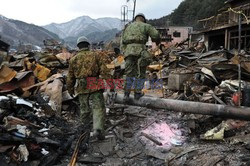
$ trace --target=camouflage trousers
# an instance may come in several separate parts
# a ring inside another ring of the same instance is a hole
[[[82,123],[90,123],[90,122],[93,117],[93,127],[94,131],[97,130],[104,131],[105,117],[105,108],[104,99],[102,91],[96,91],[96,92],[85,94],[80,94],[78,95],[80,104],[80,116]]]
[[[140,56],[130,56],[126,57],[125,62],[125,71],[126,79],[125,84],[124,91],[129,93],[132,90],[130,89],[134,89],[135,93],[140,93],[142,90],[143,89],[146,78],[146,71],[147,67],[150,63],[151,62],[151,58],[150,57],[146,58],[142,55],[138,55]]]

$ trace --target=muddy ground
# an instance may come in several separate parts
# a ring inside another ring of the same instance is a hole
[[[183,165],[190,166],[228,166],[250,165],[250,156],[248,143],[250,139],[247,135],[250,131],[248,124],[241,128],[225,132],[225,139],[217,141],[204,141],[200,139],[200,135],[205,133],[206,131],[215,127],[223,121],[223,118],[188,114],[190,115],[163,110],[156,110],[130,106],[124,109],[112,109],[107,115],[107,133],[105,141],[100,141],[90,138],[87,151],[80,153],[77,164],[80,165],[91,165],[96,166],[98,165],[109,166],[164,166],[168,165],[177,166]],[[154,138],[160,142],[164,142],[164,145],[160,146],[140,134],[145,131],[151,131]],[[160,126],[165,123],[170,130],[171,131],[163,131],[155,126]],[[64,165],[70,161],[70,155],[63,157],[61,166]],[[166,135],[172,135],[172,138],[167,138],[164,140],[159,136]],[[236,136],[239,136],[239,141],[237,142],[229,141]],[[67,154],[72,154],[72,148],[70,152]],[[115,123],[121,121],[118,125]]]
[[[84,139],[77,157],[77,165],[98,166],[164,166],[168,165],[175,166],[229,166],[233,166],[250,165],[250,126],[248,122],[231,120],[234,128],[224,132],[224,139],[216,140],[202,140],[200,136],[209,130],[217,126],[226,120],[219,117],[200,115],[186,114],[164,110],[150,109],[131,106],[115,105],[111,107],[107,107],[106,127],[106,139],[103,141],[99,141],[92,137]],[[1,134],[0,141],[5,144],[0,148],[0,166],[8,165],[13,166],[19,165],[24,166],[45,166],[49,165],[66,166],[70,163],[72,155],[77,144],[77,140],[83,132],[89,129],[85,126],[81,126],[78,120],[79,109],[77,100],[71,101],[63,104],[63,117],[59,118],[55,116],[44,116],[38,117],[37,111],[32,108],[10,104],[12,100],[7,100],[6,103],[2,102],[2,105],[12,111],[5,114],[22,119],[26,119],[26,122],[42,125],[47,131],[38,133],[38,129],[30,128],[32,132],[30,136],[25,138],[12,136],[16,133],[10,131],[6,131],[6,125],[0,127]],[[29,151],[28,161],[19,161],[18,150],[15,150],[21,145],[25,145]],[[48,154],[42,154],[41,151],[48,151]],[[7,146],[16,147],[12,149]]]

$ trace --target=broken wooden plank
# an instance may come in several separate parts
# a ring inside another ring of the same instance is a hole
[[[164,145],[163,144],[157,140],[154,136],[147,134],[143,132],[141,132],[141,135],[145,137],[150,140],[156,144],[160,146]]]
[[[143,130],[147,129],[147,128],[156,122],[154,119],[151,123],[149,123],[143,127]]]
[[[142,151],[139,151],[132,153],[127,156],[126,158],[130,159],[139,155],[143,152]]]
[[[112,123],[111,121],[112,126],[105,130],[105,132],[107,132],[113,129],[117,126],[121,124],[123,122],[127,121],[127,117],[125,115],[125,117]]]
[[[116,129],[113,130],[115,134],[120,141],[124,142],[124,138],[122,134]]]
[[[125,115],[130,116],[132,116],[140,118],[147,118],[147,116],[136,114],[126,112]]]
[[[223,101],[214,94],[212,94],[212,97],[218,102],[223,105],[226,105]]]
[[[0,153],[3,153],[10,149],[15,147],[15,145],[10,145],[4,146],[0,145]]]
[[[9,127],[7,126],[16,125],[20,124],[18,125],[30,126],[36,128],[42,128],[41,126],[37,125],[26,120],[24,120],[11,116],[6,117],[4,119],[6,129],[7,128]]]
[[[89,133],[88,131],[87,131],[83,133],[79,138],[77,142],[77,144],[74,150],[72,157],[70,161],[69,166],[75,166],[76,164],[76,162],[79,151],[82,141],[86,138]]]
[[[174,160],[183,156],[184,155],[194,151],[204,149],[204,147],[193,147],[191,148],[186,150],[182,152],[174,157],[172,157],[172,158],[168,160],[168,164],[169,163]]]

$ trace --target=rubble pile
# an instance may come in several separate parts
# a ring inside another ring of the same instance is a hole
[[[196,165],[200,166],[207,165],[238,165],[248,163],[249,146],[248,135],[250,131],[249,128],[249,123],[240,121],[231,120],[226,122],[227,126],[223,125],[218,125],[225,130],[224,139],[226,141],[219,141],[222,139],[217,139],[217,141],[209,142],[200,138],[201,135],[210,128],[215,127],[221,122],[221,118],[195,115],[178,114],[174,112],[168,111],[151,109],[129,106],[124,108],[116,104],[116,108],[108,108],[107,123],[108,128],[106,129],[107,135],[104,141],[98,142],[90,140],[89,148],[84,154],[79,157],[78,163],[89,165],[117,165],[119,166],[126,165]]]
[[[78,99],[70,96],[67,90],[65,82],[68,70],[69,59],[77,52],[73,51],[70,52],[59,43],[53,40],[44,40],[45,47],[42,51],[26,50],[18,50],[21,52],[12,52],[1,59],[0,74],[0,161],[0,165],[34,165],[45,166],[65,163],[69,163],[75,147],[77,147],[76,142],[82,131],[88,131],[89,127],[85,126],[80,126],[78,121],[79,113],[79,106]],[[104,56],[103,60],[108,64],[117,57],[116,53],[109,51],[98,51]],[[88,138],[84,136],[84,140],[81,144],[88,142]]]
[[[1,61],[0,78],[0,165],[33,165],[37,166],[54,165],[72,165],[77,158],[78,165],[186,165],[235,165],[250,161],[248,156],[244,156],[248,151],[250,143],[247,138],[250,133],[248,122],[201,115],[185,114],[158,109],[151,109],[120,105],[107,105],[106,136],[105,141],[98,141],[90,137],[85,137],[89,129],[85,126],[79,126],[78,120],[79,110],[77,98],[73,98],[69,95],[65,86],[69,59],[75,54],[51,41],[45,41],[46,49],[40,52],[25,52],[8,55]],[[238,90],[239,86],[238,75],[238,65],[241,61],[241,89],[247,91],[249,76],[248,52],[237,56],[232,51],[220,50],[206,52],[202,49],[187,51],[177,45],[163,50],[163,52],[154,57],[154,61],[148,68],[148,78],[152,80],[162,79],[164,84],[163,89],[160,89],[160,93],[164,92],[164,98],[238,106],[239,102]],[[105,58],[108,68],[114,69],[114,78],[121,78],[124,72],[124,58],[119,52],[99,51]],[[213,142],[206,142],[210,140],[227,140],[223,143]],[[245,93],[241,101],[244,106],[248,100],[244,100]],[[147,86],[149,91],[153,90],[152,86]],[[157,96],[154,90],[150,95]],[[155,82],[145,82],[151,84]]]
[[[177,99],[189,101],[195,101],[209,103],[216,103],[226,105],[239,106],[239,98],[236,92],[239,92],[239,85],[243,93],[243,97],[240,104],[245,106],[249,106],[248,102],[244,100],[244,96],[248,95],[248,87],[250,79],[250,69],[249,71],[250,64],[249,62],[250,58],[248,52],[243,52],[238,55],[236,51],[216,50],[206,52],[190,51],[190,49],[178,49],[178,47],[169,47],[171,48],[164,49],[163,52],[155,57],[155,61],[149,67],[149,78],[152,78],[153,74],[157,79],[162,79],[164,83],[163,89],[165,98]]]
[[[1,158],[0,163],[2,165],[23,165],[27,164],[34,165],[51,165],[58,161],[61,156],[66,154],[71,146],[74,137],[72,136],[76,131],[71,130],[72,124],[61,118],[54,116],[45,115],[42,108],[39,104],[35,102],[22,99],[15,96],[9,95],[7,96],[1,96],[1,114],[0,119],[1,123],[0,136],[0,148],[1,153],[0,158]],[[65,137],[65,135],[69,135],[69,137]]]
[[[67,74],[68,60],[73,56],[65,49],[51,48],[51,50],[46,47],[43,52],[28,52],[16,53],[6,56],[1,63],[0,74],[0,147],[0,165],[23,165],[27,164],[40,165],[52,165],[59,161],[60,157],[68,152],[74,139],[76,130],[72,130],[73,121],[67,120],[72,116],[67,116],[71,113],[77,115],[78,105],[74,102],[68,102],[72,99],[67,92],[65,85],[65,78]]]

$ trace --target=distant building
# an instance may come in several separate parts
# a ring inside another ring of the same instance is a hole
[[[250,22],[250,1],[248,0],[228,0],[225,4],[223,8],[219,10],[219,14],[218,15],[203,19],[198,21],[202,25],[202,29],[200,31],[200,36],[202,33],[204,37],[204,41],[206,45],[209,50],[219,49],[219,48],[223,47],[229,50],[234,49],[238,49],[238,44],[239,32],[238,28],[239,20],[239,14],[236,12],[242,11],[245,16],[241,17],[242,24],[242,28],[241,33],[242,33],[241,40],[241,49],[248,50],[249,52],[250,48],[250,24],[246,24]]]
[[[171,42],[173,40],[172,37],[168,32],[169,29],[168,28],[160,27],[159,27],[155,29],[159,30],[158,31],[160,35],[162,43],[163,42]]]
[[[170,41],[174,44],[180,43],[185,40],[189,38],[189,36],[193,31],[193,27],[187,27],[175,26],[171,26],[169,27],[168,28],[168,35],[171,35],[172,41]]]
[[[168,45],[174,45],[178,43],[180,43],[184,41],[189,38],[190,35],[193,31],[193,27],[188,27],[174,26],[170,26],[168,27],[156,27],[156,28],[160,34],[161,40],[162,43]],[[152,42],[150,38],[147,44],[148,46],[152,46]]]

